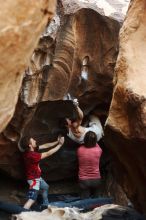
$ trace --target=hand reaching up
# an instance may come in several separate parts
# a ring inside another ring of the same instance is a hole
[[[61,148],[64,143],[64,137],[59,136],[58,139],[58,143],[55,147],[50,150],[50,148],[48,151],[41,154],[41,159],[43,159],[50,156],[56,152]]]
[[[79,104],[78,99],[73,99],[73,104],[76,106],[80,105]]]

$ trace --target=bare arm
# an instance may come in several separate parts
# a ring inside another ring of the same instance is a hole
[[[79,120],[82,121],[84,114],[83,116],[83,111],[81,110],[79,106],[76,106],[79,117]]]
[[[54,146],[59,143],[59,140],[53,142],[42,144],[44,145],[40,145],[39,148],[40,150],[50,148],[53,146]]]
[[[75,106],[79,116],[79,121],[83,122],[82,121],[83,117],[84,117],[83,112],[80,108],[79,105],[79,103],[77,99],[75,99],[74,98],[73,103]]]
[[[47,151],[47,152],[41,154],[41,159],[43,159],[50,156],[56,152],[60,149],[64,142],[64,137],[60,138],[58,145],[52,149]]]

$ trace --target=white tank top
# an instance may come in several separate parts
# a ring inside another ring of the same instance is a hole
[[[85,134],[89,131],[92,131],[96,133],[97,137],[97,141],[98,141],[102,138],[103,134],[103,130],[101,126],[99,127],[98,128],[97,124],[92,124],[92,126],[85,128],[85,132],[82,134],[80,138],[78,138],[75,136],[74,135],[71,130],[70,128],[69,130],[68,137],[69,137],[74,141],[77,143],[81,144],[84,143],[84,138]]]

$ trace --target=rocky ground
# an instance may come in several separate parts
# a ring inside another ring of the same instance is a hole
[[[25,195],[27,191],[27,183],[26,183],[22,181],[15,181],[15,180],[5,176],[2,176],[0,180],[0,201],[4,201],[16,203],[22,205],[25,200]],[[64,181],[49,183],[50,189],[49,187],[49,192],[50,194],[73,193],[78,193],[78,185],[77,183],[70,180],[66,181]]]
[[[2,174],[1,173],[0,184],[0,201],[9,202],[14,204],[23,205],[26,199],[25,198],[26,193],[28,188],[27,189],[27,185],[25,182],[12,179],[9,177],[5,176]],[[72,193],[78,193],[78,184],[72,181],[60,181],[62,182],[57,182],[49,183],[50,187],[49,192],[51,194]],[[8,220],[10,216],[7,214],[0,211],[0,220]]]
[[[99,219],[106,220],[139,220],[145,220],[140,216],[132,209],[127,208],[127,207],[116,205],[112,204],[114,205],[107,205],[96,208],[91,214],[90,212],[86,214],[80,214],[77,210],[68,208],[70,209],[63,208],[64,215],[63,219],[72,219],[74,215],[78,218],[75,219],[81,220],[85,220],[90,219],[95,220]],[[1,173],[0,184],[0,201],[10,202],[14,204],[23,205],[25,201],[25,197],[27,190],[27,185],[25,182],[12,179],[9,177],[5,176]],[[50,191],[49,192],[50,194],[73,193],[78,193],[78,186],[77,182],[69,181],[62,181],[49,183],[50,187]],[[25,216],[25,213],[21,215],[16,217],[17,220],[21,219],[26,220],[30,218],[31,219],[37,219],[35,218],[42,219],[42,220],[47,218],[56,220],[56,217],[46,213],[45,215],[41,213],[35,213],[31,212],[30,214]],[[11,216],[11,215],[0,211],[0,220],[10,220]],[[57,219],[62,220],[62,215],[60,218],[60,210],[58,209]],[[69,214],[70,218],[66,217]],[[52,211],[54,209],[51,207]],[[35,216],[32,215],[34,214]]]

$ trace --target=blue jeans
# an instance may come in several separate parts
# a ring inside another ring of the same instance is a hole
[[[49,201],[48,200],[48,196],[49,186],[41,177],[40,180],[41,178],[40,185],[40,189],[43,199],[43,203],[44,205],[48,205]]]
[[[27,197],[29,199],[36,200],[39,192],[40,191],[42,195],[43,199],[43,204],[46,205],[48,204],[48,197],[49,185],[45,182],[43,178],[40,177],[40,178],[32,180],[28,180],[28,182],[30,186],[30,188],[28,192]]]

